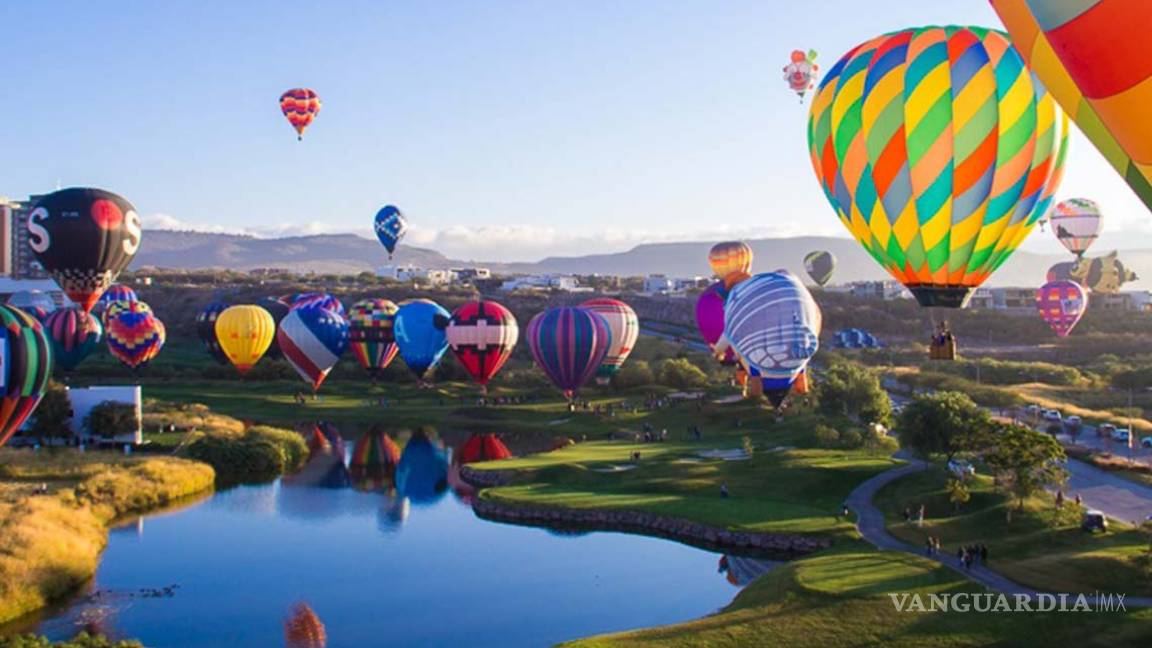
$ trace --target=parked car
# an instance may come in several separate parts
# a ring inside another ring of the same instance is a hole
[[[963,479],[975,474],[975,469],[968,461],[961,459],[953,459],[948,462],[947,469],[953,474]]]
[[[1116,431],[1116,426],[1107,422],[1096,427],[1097,435],[1101,437],[1110,436]]]
[[[1062,416],[1060,412],[1053,409],[1043,410],[1042,417],[1043,419],[1050,422],[1062,422]]]
[[[1147,448],[1152,448],[1152,436],[1146,436],[1141,439],[1140,443],[1142,447]]]
[[[1086,532],[1094,532],[1098,530],[1106,533],[1108,524],[1105,516],[1102,511],[1094,510],[1086,510],[1082,517],[1081,529]]]
[[[1078,428],[1082,424],[1082,420],[1080,416],[1075,415],[1071,415],[1064,419],[1064,423],[1066,427],[1071,428]]]
[[[1038,415],[1041,409],[1038,405],[1034,404],[1030,404],[1023,410],[1028,414],[1034,416]]]
[[[1130,431],[1126,428],[1120,428],[1114,430],[1111,435],[1112,440],[1119,442],[1128,443],[1130,436]]]

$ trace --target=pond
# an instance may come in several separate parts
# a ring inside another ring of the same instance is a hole
[[[395,478],[411,492],[407,498],[388,488],[363,490],[354,489],[342,461],[320,457],[299,474],[271,484],[230,488],[182,509],[144,516],[113,529],[94,582],[71,602],[8,631],[35,631],[59,639],[88,627],[119,637],[138,638],[149,646],[284,646],[285,622],[295,604],[306,603],[323,625],[328,646],[543,646],[587,635],[686,621],[714,612],[732,599],[742,585],[772,566],[772,562],[725,556],[668,541],[618,533],[571,534],[491,522],[476,518],[467,502],[468,489],[442,472],[425,480],[425,465]]]

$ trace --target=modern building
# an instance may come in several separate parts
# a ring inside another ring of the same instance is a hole
[[[976,309],[1002,310],[1024,314],[1031,314],[1035,312],[1036,306],[1036,288],[1006,287],[981,287],[974,292],[969,302],[969,308]]]
[[[25,201],[14,201],[0,198],[0,238],[0,274],[16,279],[46,279],[48,275],[36,259],[33,251],[30,246],[27,225],[32,206],[43,196],[33,195]]]
[[[377,276],[403,282],[416,282],[434,285],[446,285],[454,282],[456,278],[455,271],[440,269],[425,269],[411,264],[400,266],[385,266],[377,270]]]
[[[858,298],[883,300],[910,299],[912,294],[901,284],[895,281],[860,281],[827,287],[823,289],[829,292],[846,293]]]
[[[707,285],[708,279],[700,276],[673,278],[663,274],[654,274],[646,277],[644,281],[644,292],[651,294],[678,294]]]
[[[532,275],[512,278],[503,282],[500,287],[501,291],[510,292],[519,290],[534,291],[542,291],[553,290],[565,292],[591,292],[592,288],[580,286],[577,278],[569,275]]]
[[[463,283],[472,283],[478,280],[481,281],[491,279],[492,276],[489,268],[477,267],[469,268],[453,268],[449,271],[455,274],[456,281]]]

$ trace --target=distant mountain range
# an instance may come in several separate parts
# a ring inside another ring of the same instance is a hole
[[[347,274],[373,270],[388,264],[412,264],[425,268],[443,268],[480,265],[502,274],[564,273],[569,274],[600,274],[630,276],[660,274],[678,277],[710,274],[706,256],[712,242],[647,243],[619,253],[547,258],[531,263],[475,262],[451,259],[434,250],[401,245],[391,262],[378,242],[352,234],[319,235],[267,239],[233,234],[148,230],[133,268],[203,269],[212,268],[243,270],[266,267],[323,273]],[[802,257],[811,250],[826,250],[836,255],[839,264],[831,282],[887,279],[888,275],[852,240],[833,237],[796,237],[748,241],[755,254],[754,268],[761,271],[784,268],[803,276]],[[1043,282],[1047,269],[1055,263],[1072,259],[1069,254],[1038,254],[1018,250],[990,280],[988,285],[1011,286],[1033,286]],[[1152,249],[1122,250],[1119,258],[1143,279],[1152,278]],[[1126,289],[1141,289],[1152,284],[1144,280],[1124,285]],[[1104,254],[1110,250],[1094,250],[1095,254]]]

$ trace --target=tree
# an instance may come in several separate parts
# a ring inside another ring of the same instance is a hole
[[[979,448],[991,425],[991,419],[987,411],[979,407],[966,394],[945,391],[918,396],[901,411],[897,424],[897,432],[902,446],[921,458],[933,454],[944,454],[949,461],[959,452],[975,450]]]
[[[136,406],[132,404],[113,401],[104,401],[95,406],[85,418],[85,428],[93,435],[108,438],[135,433],[139,428],[139,422]]]
[[[879,380],[873,372],[857,364],[839,363],[832,365],[827,371],[820,375],[815,387],[819,411],[827,416],[845,416],[859,423],[877,423],[888,425],[891,421],[891,403]]]
[[[35,410],[28,434],[42,440],[49,438],[66,438],[72,435],[71,423],[72,411],[71,403],[67,391],[63,385],[54,381],[50,381],[42,399]]]
[[[612,385],[618,389],[625,389],[648,386],[655,382],[655,377],[648,362],[643,360],[633,360],[624,364],[620,369],[612,378]]]
[[[1026,499],[1046,486],[1060,484],[1067,480],[1067,471],[1064,466],[1066,456],[1060,444],[1052,437],[1024,426],[1013,424],[1003,424],[994,427],[990,436],[991,448],[983,453],[984,462],[997,474],[999,484],[1018,499],[1018,509],[1022,510]]]
[[[667,386],[679,389],[696,388],[706,387],[708,383],[708,377],[704,372],[685,358],[674,358],[664,361],[661,365],[659,374],[661,383]]]
[[[971,496],[970,492],[966,484],[962,480],[954,479],[948,482],[946,488],[949,494],[949,499],[953,504],[956,511],[959,511],[962,504],[966,503],[970,500]]]

